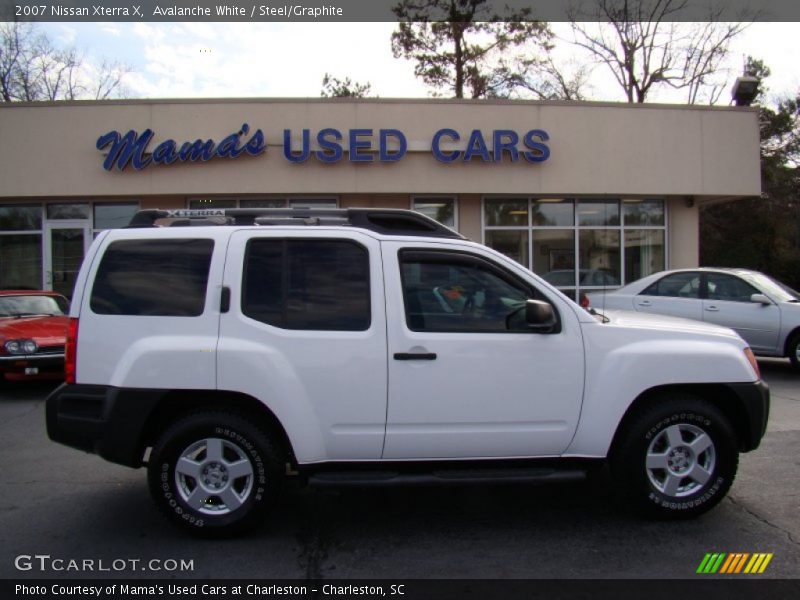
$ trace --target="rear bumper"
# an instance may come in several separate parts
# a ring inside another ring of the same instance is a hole
[[[49,395],[46,401],[46,413],[47,431],[50,439],[68,446],[97,454],[109,461],[132,467],[141,467],[143,450],[142,443],[145,426],[155,407],[165,394],[166,390],[138,389],[123,389],[107,386],[76,384],[63,384]]]
[[[726,384],[726,388],[734,394],[742,407],[745,419],[743,424],[739,428],[740,438],[740,449],[745,452],[757,449],[766,431],[770,407],[770,391],[768,386],[763,380],[750,383],[734,383]]]

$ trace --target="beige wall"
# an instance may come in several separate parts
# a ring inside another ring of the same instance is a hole
[[[458,202],[458,228],[460,233],[473,241],[482,242],[482,226],[481,199],[481,195],[470,195],[466,194],[460,196]]]
[[[699,210],[696,201],[691,197],[671,199],[668,203],[668,265],[670,269],[698,267],[699,263]]]
[[[181,195],[238,194],[536,194],[751,196],[760,194],[757,113],[751,109],[683,107],[648,105],[408,100],[404,101],[232,100],[228,101],[131,101],[0,105],[0,198]],[[142,171],[107,172],[100,167],[104,156],[95,148],[97,138],[111,130],[153,129],[156,135],[149,149],[169,137],[180,143],[198,138],[220,140],[246,123],[265,132],[269,148],[263,156],[213,160],[207,163],[148,167]],[[282,154],[282,129],[290,127],[297,141],[304,127],[315,132],[322,128],[399,128],[408,138],[409,153],[396,163],[353,164],[346,160],[328,166],[312,159],[300,166],[287,161]],[[518,162],[441,164],[431,156],[430,145],[434,132],[446,126],[462,133],[462,148],[471,129],[481,129],[490,140],[492,129],[513,129],[521,135],[537,127],[550,133],[551,159],[541,163]]]

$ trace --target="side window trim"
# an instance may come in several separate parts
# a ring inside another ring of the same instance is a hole
[[[737,275],[726,273],[708,273],[706,276],[706,297],[705,299],[716,302],[731,302],[748,303],[750,295],[761,293],[757,288]],[[746,286],[749,290],[748,299],[730,298],[711,298],[709,293],[708,282],[708,277],[716,277],[723,279],[727,278],[734,281],[737,285]]]
[[[553,302],[532,285],[498,264],[480,255],[463,250],[447,250],[424,248],[403,248],[398,250],[397,256],[401,283],[401,290],[403,302],[405,326],[411,331],[438,333],[505,333],[518,334],[522,333],[541,334],[541,332],[518,330],[500,330],[483,332],[470,330],[460,331],[448,331],[424,329],[416,329],[411,326],[403,265],[405,261],[420,260],[431,263],[450,264],[457,264],[482,268],[493,274],[510,286],[522,289],[529,299],[535,299],[545,301],[551,305],[556,316],[557,323],[551,334],[560,333],[562,329],[562,322],[560,312]]]
[[[314,237],[284,237],[262,236],[256,235],[248,238],[245,247],[242,265],[242,275],[239,306],[239,311],[243,315],[266,325],[287,331],[320,331],[359,332],[368,331],[373,325],[372,279],[370,269],[372,257],[369,248],[358,241],[351,238],[341,237],[322,238]],[[305,327],[289,327],[289,320],[290,264],[290,249],[293,243],[334,243],[347,244],[355,247],[364,254],[366,270],[366,316],[364,327],[354,328],[327,328]],[[252,311],[246,306],[246,293],[249,276],[249,264],[253,242],[265,241],[280,244],[281,252],[281,303],[280,307],[281,317],[280,324],[270,322],[252,315]]]
[[[637,296],[668,298],[691,300],[697,300],[704,299],[706,287],[705,282],[705,273],[697,273],[698,283],[698,288],[697,297],[684,297],[677,295],[668,295],[660,293],[660,286],[665,280],[682,275],[687,274],[691,275],[696,272],[688,270],[686,271],[680,271],[662,276],[637,294]]]

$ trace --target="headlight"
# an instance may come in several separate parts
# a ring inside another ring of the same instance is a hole
[[[36,342],[32,340],[11,340],[6,342],[4,346],[6,350],[9,354],[32,354],[38,351],[38,346]]]

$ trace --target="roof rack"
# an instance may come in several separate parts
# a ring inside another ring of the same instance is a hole
[[[130,221],[128,228],[229,225],[246,226],[280,226],[284,225],[299,226],[348,226],[357,227],[388,235],[420,236],[467,239],[462,235],[425,215],[414,211],[401,209],[349,208],[337,209],[290,208],[257,208],[253,209],[152,209],[138,211]]]

